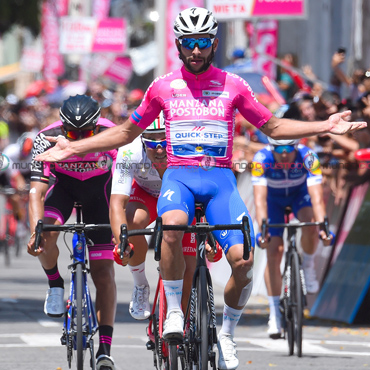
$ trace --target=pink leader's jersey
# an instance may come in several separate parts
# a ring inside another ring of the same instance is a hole
[[[161,77],[156,78],[148,88],[140,105],[130,117],[131,122],[144,129],[150,125],[163,109],[166,128],[168,166],[191,165],[191,166],[212,165],[230,167],[232,153],[235,122],[235,113],[238,109],[245,119],[258,128],[264,125],[271,117],[272,113],[257,100],[249,84],[239,76],[211,66],[206,72],[196,75],[187,71],[184,67]]]

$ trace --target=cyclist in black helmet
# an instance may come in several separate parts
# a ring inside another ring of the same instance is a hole
[[[76,156],[55,165],[48,163],[43,164],[34,160],[35,155],[48,150],[52,146],[46,138],[52,136],[67,138],[70,142],[93,136],[115,125],[110,121],[100,117],[100,108],[98,102],[86,95],[76,95],[65,100],[60,110],[60,120],[48,126],[37,134],[33,147],[29,214],[31,233],[35,228],[38,219],[43,219],[46,224],[62,224],[66,222],[71,214],[74,202],[79,201],[82,205],[83,217],[85,223],[109,224],[109,202],[111,187],[112,171],[112,164],[116,157],[116,150],[100,151],[82,156]],[[111,345],[116,306],[116,291],[113,262],[113,248],[111,231],[101,231],[89,232],[88,237],[93,241],[94,245],[89,247],[89,254],[91,273],[96,289],[96,308],[99,326],[99,347],[96,355],[97,359],[97,370],[114,370],[114,362],[110,354]],[[59,273],[57,262],[59,251],[57,245],[58,232],[43,233],[41,244],[38,250],[34,253],[34,231],[28,244],[28,253],[38,257],[48,279],[49,286],[43,311],[49,316],[54,317],[62,316],[65,310],[64,299],[64,282]],[[54,185],[49,186],[53,177],[55,181]]]

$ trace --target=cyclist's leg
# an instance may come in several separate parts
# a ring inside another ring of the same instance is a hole
[[[87,233],[88,238],[90,238],[95,245],[89,248],[89,254],[91,274],[96,290],[96,300],[95,304],[97,317],[99,326],[99,347],[95,357],[104,356],[110,356],[110,352],[112,340],[113,328],[116,310],[116,288],[113,261],[113,250],[112,235],[110,230],[100,230]],[[96,183],[97,179],[96,177],[92,179],[94,186],[89,186],[87,179],[82,186],[81,184],[76,200],[81,201],[82,205],[83,219],[85,223],[109,224],[109,202],[111,183],[110,178],[105,175],[100,176],[101,186]],[[94,188],[95,192],[86,192],[86,188],[90,189]]]
[[[64,281],[59,272],[58,263],[59,250],[57,244],[57,240],[59,233],[55,232],[49,232],[47,233],[43,233],[44,238],[44,242],[43,246],[44,250],[38,257],[47,276],[50,289],[47,294],[44,308],[44,312],[51,316],[61,316],[64,312]],[[73,201],[61,186],[55,185],[52,190],[47,195],[45,202],[44,210],[45,224],[55,224],[59,225],[64,223],[69,217],[72,211],[73,205]]]
[[[181,303],[182,305],[182,309],[185,314],[189,299],[191,290],[192,282],[196,265],[196,240],[195,233],[185,233],[182,242],[182,246],[185,263],[185,269],[183,287],[183,291]]]
[[[314,263],[314,258],[318,243],[318,234],[316,226],[306,227],[301,229],[301,244],[303,252],[302,267],[303,265],[307,291],[309,293],[316,293],[319,289],[319,283],[317,279]],[[297,218],[302,222],[311,222],[315,221],[310,197],[306,190],[303,190],[297,195],[295,205],[293,210]]]
[[[145,272],[145,262],[148,246],[145,236],[137,236],[135,237],[130,237],[130,242],[134,245],[135,249],[134,255],[130,259],[128,264],[134,280],[134,286],[132,296],[129,307],[129,311],[132,317],[141,320],[150,317],[150,310],[149,297],[150,289]],[[145,228],[155,220],[157,216],[156,207],[157,203],[157,199],[146,192],[134,182],[132,188],[132,194],[126,209],[127,220],[129,229],[141,229]]]
[[[265,270],[264,277],[268,295],[269,306],[270,310],[268,326],[268,334],[273,340],[281,337],[281,314],[279,308],[281,290],[282,282],[280,265],[284,251],[283,237],[284,228],[270,228],[269,232],[271,236],[271,240],[266,250],[267,256],[267,262]],[[284,212],[287,202],[280,198],[267,198],[269,221],[271,224],[276,223],[284,223]]]
[[[161,273],[167,301],[167,318],[163,335],[165,339],[182,337],[183,319],[183,315],[181,309],[181,303],[185,265],[181,244],[183,236],[183,232],[171,231],[165,231],[163,234],[161,259],[160,264]],[[182,180],[185,176],[189,177],[188,170],[176,169],[167,169],[164,175],[162,185],[161,194],[158,200],[158,214],[163,220],[163,224],[174,225],[187,225],[189,220],[193,220],[194,216],[194,197],[191,191],[184,185]]]
[[[223,323],[218,336],[218,342],[219,356],[218,365],[219,369],[236,369],[239,364],[235,347],[237,347],[233,339],[235,329],[245,306],[250,296],[252,288],[253,266],[253,252],[255,239],[252,222],[247,209],[237,189],[235,177],[231,171],[227,169],[216,169],[208,172],[207,179],[203,179],[204,182],[208,181],[209,188],[212,189],[212,197],[209,202],[206,209],[206,215],[207,221],[211,224],[231,224],[240,223],[244,215],[248,216],[251,229],[252,248],[249,259],[246,262],[243,258],[243,236],[241,231],[222,231],[214,233],[219,243],[223,249],[232,271],[231,275],[226,285],[224,295],[225,302],[223,316]]]

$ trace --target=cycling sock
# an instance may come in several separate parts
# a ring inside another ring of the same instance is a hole
[[[308,254],[304,252],[302,253],[303,259],[302,263],[304,267],[314,266],[314,261],[315,253],[311,254]]]
[[[113,327],[108,325],[101,325],[103,326],[99,326],[99,348],[96,354],[96,358],[103,354],[110,356],[111,345],[112,341]]]
[[[144,262],[136,266],[130,266],[129,264],[129,268],[132,274],[135,286],[141,286],[146,285],[144,286],[149,286],[149,284],[146,277],[145,270],[145,260]]]
[[[268,296],[268,299],[270,311],[270,319],[272,318],[276,318],[279,322],[281,318],[281,313],[279,307],[280,300],[280,296]]]
[[[170,311],[175,310],[181,310],[181,303],[182,293],[183,283],[183,279],[179,280],[162,280],[165,292],[166,299],[167,303],[167,315]]]
[[[221,329],[219,333],[220,335],[225,334],[230,334],[234,337],[234,332],[238,322],[242,314],[243,310],[243,309],[238,310],[230,307],[228,305],[224,304],[223,317],[223,321]]]
[[[45,269],[44,267],[44,270],[47,276],[50,289],[51,288],[57,287],[61,288],[64,288],[64,281],[62,277],[60,275],[58,270],[57,263],[54,268],[50,269]]]

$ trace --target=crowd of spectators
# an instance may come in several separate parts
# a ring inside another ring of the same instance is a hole
[[[332,73],[329,87],[325,89],[319,82],[309,66],[304,66],[301,70],[306,79],[294,72],[298,68],[293,54],[287,54],[282,57],[277,82],[280,91],[287,103],[278,107],[275,103],[269,107],[276,115],[306,121],[324,120],[333,113],[349,109],[353,112],[351,120],[364,120],[370,122],[370,70],[356,68],[351,75],[346,74],[343,67],[346,55],[339,50],[333,54],[331,63]],[[101,82],[95,81],[88,84],[60,80],[54,89],[30,89],[23,100],[12,94],[0,98],[0,152],[8,144],[16,141],[23,132],[38,131],[59,119],[59,109],[63,100],[74,92],[91,95],[101,106],[102,116],[117,124],[123,123],[140,102],[145,92],[140,89],[128,90],[124,85],[116,85],[114,89],[106,86]],[[324,135],[302,139],[302,143],[313,149],[319,156],[323,173],[326,199],[332,194],[337,204],[345,199],[348,183],[357,184],[367,180],[365,172],[355,158],[355,153],[358,149],[370,147],[370,130],[367,128],[352,134],[344,136]],[[267,137],[237,114],[236,121],[236,131],[234,156],[236,176],[245,170],[251,170],[250,164],[255,153],[267,144]],[[346,95],[341,95],[342,90],[346,90]]]

